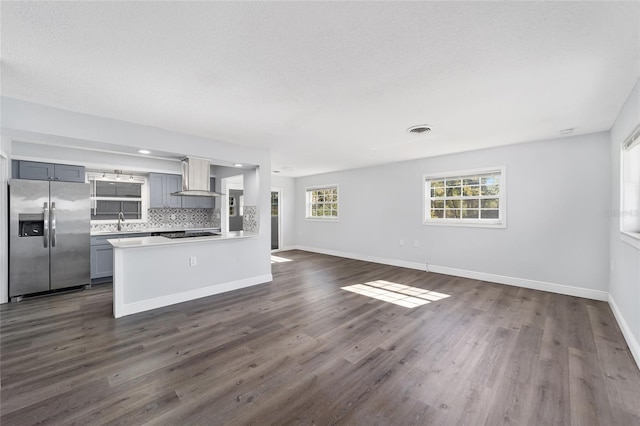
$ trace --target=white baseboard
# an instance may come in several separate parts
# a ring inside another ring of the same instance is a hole
[[[640,345],[634,336],[625,320],[616,303],[615,300],[611,294],[609,294],[608,301],[613,313],[616,320],[621,330],[638,368],[640,368]]]
[[[479,272],[428,264],[428,271],[431,272],[474,279],[496,283],[550,292],[602,301],[608,301],[608,292],[546,282]],[[427,265],[421,263],[404,261],[330,250],[304,246],[295,246],[295,249],[365,261],[419,270],[427,271]]]
[[[352,253],[343,252],[305,246],[295,246],[290,249],[295,249],[329,255],[370,262],[419,270],[426,271],[426,264],[419,263],[400,260],[390,259]]]
[[[210,286],[169,295],[127,304],[123,304],[119,307],[114,306],[114,315],[116,318],[163,307],[196,299],[247,287],[270,282],[273,280],[271,273],[266,275],[258,276],[230,282]]]
[[[590,299],[601,301],[608,301],[608,292],[572,286],[527,279],[486,273],[433,265],[429,264],[428,267],[429,272],[439,273],[444,274],[508,285],[537,290]]]

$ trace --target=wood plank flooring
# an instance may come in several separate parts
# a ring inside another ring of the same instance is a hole
[[[1,306],[0,419],[1,425],[76,425],[99,424],[118,425],[333,424],[360,425],[640,425],[640,375],[607,303],[299,251],[279,252],[277,256],[291,261],[273,264],[274,282],[119,319],[112,318],[111,285],[99,285],[91,289]],[[412,309],[340,289],[345,286],[382,281],[401,284],[438,293],[413,292],[424,299],[439,293],[448,296]]]

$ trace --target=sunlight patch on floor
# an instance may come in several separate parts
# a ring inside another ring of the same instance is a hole
[[[289,262],[293,260],[277,256],[271,255],[271,263],[278,263]]]
[[[382,280],[378,280],[361,284],[357,284],[341,288],[341,289],[359,294],[405,307],[412,308],[450,297],[450,295],[424,289],[391,282]]]

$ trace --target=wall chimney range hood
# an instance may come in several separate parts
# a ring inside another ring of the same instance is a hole
[[[182,191],[171,193],[174,196],[216,197],[226,195],[211,190],[210,185],[210,165],[209,160],[189,157],[182,160]]]

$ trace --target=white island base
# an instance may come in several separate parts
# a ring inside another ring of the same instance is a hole
[[[238,231],[218,236],[178,239],[170,239],[159,236],[108,240],[114,248],[114,288],[113,311],[116,318],[216,294],[272,281],[270,266],[269,247],[262,248],[257,233]]]

